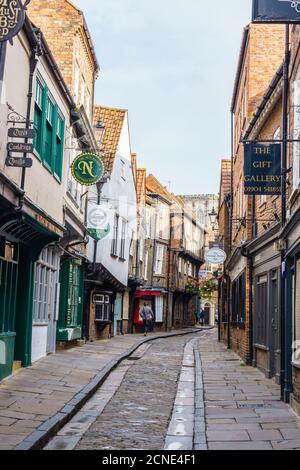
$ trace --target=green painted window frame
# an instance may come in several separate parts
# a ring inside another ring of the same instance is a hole
[[[61,111],[51,94],[43,79],[38,75],[36,82],[36,87],[34,111],[34,127],[36,132],[36,136],[34,140],[34,146],[36,154],[43,164],[54,177],[61,183],[62,179],[63,163],[65,128],[65,120]]]

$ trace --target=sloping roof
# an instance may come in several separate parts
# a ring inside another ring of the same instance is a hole
[[[105,132],[101,144],[103,151],[103,158],[105,166],[105,171],[109,174],[112,172],[113,166],[117,152],[125,117],[127,113],[127,110],[118,109],[100,106],[96,105],[94,111],[94,126],[96,126],[97,122],[100,121],[104,124],[105,128]],[[96,136],[98,141],[100,141],[102,136],[102,130],[95,129]]]
[[[221,177],[223,189],[224,193],[227,194],[231,191],[231,160],[222,160],[221,165]]]
[[[244,62],[245,58],[247,42],[248,42],[249,30],[249,26],[246,26],[243,31],[242,43],[241,44],[238,62],[237,70],[234,84],[234,88],[233,93],[231,105],[231,112],[234,112],[237,96],[238,94],[241,77]]]
[[[146,196],[146,169],[144,168],[142,169],[137,169],[137,202],[140,204],[144,196],[145,198]]]
[[[223,159],[221,163],[221,169],[220,190],[220,202],[221,206],[226,196],[231,193],[231,160]]]
[[[151,193],[158,194],[163,197],[166,201],[172,204],[173,200],[173,197],[171,193],[151,174],[147,177],[146,184],[148,194],[149,193]]]
[[[137,183],[137,155],[136,153],[132,153],[131,156],[131,162],[133,174],[135,182],[136,185]]]

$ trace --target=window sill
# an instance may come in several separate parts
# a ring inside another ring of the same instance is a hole
[[[118,259],[119,258],[118,255],[111,253],[111,257],[115,259]]]
[[[292,364],[293,367],[299,369],[300,371],[300,360],[299,362],[295,361],[293,361]]]
[[[126,262],[126,258],[120,257],[119,256],[119,261],[124,262]]]

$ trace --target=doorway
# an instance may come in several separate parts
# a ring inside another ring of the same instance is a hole
[[[280,361],[280,331],[279,324],[280,326],[279,311],[279,293],[278,270],[271,271],[270,296],[269,325],[270,337],[269,345],[270,351],[270,362],[269,366],[271,378],[272,377],[276,376],[280,382],[280,370],[281,366]]]
[[[121,333],[122,312],[123,296],[123,295],[118,293],[116,296],[116,299],[114,305],[114,326],[113,333],[114,337]]]
[[[207,303],[208,304],[205,304],[204,312],[205,314],[204,322],[205,326],[209,326],[210,325],[211,311],[211,305]]]
[[[55,248],[48,247],[43,250],[38,261],[35,265],[34,288],[33,313],[32,346],[32,361],[34,362],[48,354],[55,352],[56,344],[56,327],[58,312],[58,297],[59,291],[58,287],[59,281],[59,267],[60,261],[58,253]]]

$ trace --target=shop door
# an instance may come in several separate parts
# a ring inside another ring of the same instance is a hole
[[[14,359],[15,337],[15,322],[16,302],[17,290],[18,268],[18,245],[10,243],[3,238],[0,238],[0,381],[12,373]]]
[[[117,294],[116,299],[114,305],[114,336],[116,336],[119,332],[120,334],[120,329],[122,318],[122,306],[123,298],[122,294]]]
[[[270,371],[271,377],[277,376],[280,377],[280,330],[279,326],[280,322],[279,315],[279,294],[278,275],[278,271],[272,272],[270,299],[270,309],[269,313],[270,325],[269,323],[270,339],[269,343],[270,351]]]
[[[211,307],[209,304],[206,304],[205,307],[204,312],[205,310],[205,319],[204,321],[205,325],[209,326],[210,325],[210,321]]]
[[[56,325],[58,314],[59,277],[59,256],[55,248],[45,248],[41,254],[39,261],[35,264],[35,284],[33,310],[33,325],[32,348],[32,360],[33,362],[41,358],[50,353],[55,352],[56,338]]]

